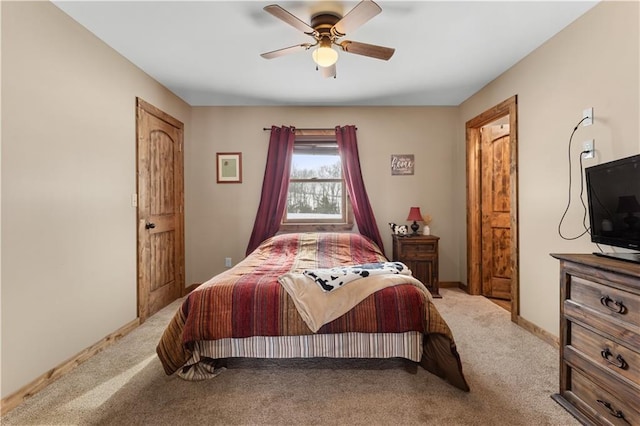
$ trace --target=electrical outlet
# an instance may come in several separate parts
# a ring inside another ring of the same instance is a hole
[[[230,257],[226,257],[225,260],[225,267],[232,267],[232,259]]]
[[[594,141],[592,138],[591,140],[587,140],[583,142],[583,158],[587,159],[588,158],[594,158]]]
[[[589,107],[591,108],[584,109],[583,112],[583,119],[585,119],[582,123],[583,126],[588,126],[593,124],[594,118],[593,111],[593,107]]]

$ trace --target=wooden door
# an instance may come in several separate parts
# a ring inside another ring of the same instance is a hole
[[[481,198],[482,294],[488,297],[511,300],[511,255],[510,172],[510,147],[509,124],[495,126],[486,126],[481,129]]]
[[[183,124],[177,120],[138,98],[137,115],[138,222],[138,315],[141,322],[182,295],[182,290],[185,286],[184,268],[183,159]]]

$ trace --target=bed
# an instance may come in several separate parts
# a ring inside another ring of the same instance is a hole
[[[329,290],[321,285],[312,273],[332,271],[336,268],[360,268],[366,265],[395,266],[370,239],[354,233],[294,233],[279,235],[269,238],[237,265],[205,282],[187,296],[167,326],[157,346],[157,354],[167,375],[176,374],[187,380],[200,380],[214,377],[222,371],[221,361],[234,357],[265,358],[405,358],[411,360],[460,389],[468,392],[469,388],[463,374],[460,358],[450,329],[433,304],[428,289],[399,266],[399,271],[387,274],[368,274]]]

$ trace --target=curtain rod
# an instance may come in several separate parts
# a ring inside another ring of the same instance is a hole
[[[301,128],[295,127],[294,126],[295,130],[306,131],[310,131],[314,130],[325,131],[335,130],[335,127],[331,128]],[[271,129],[271,127],[267,128],[265,127],[264,126],[263,131],[270,131]],[[357,131],[357,126],[356,129]]]

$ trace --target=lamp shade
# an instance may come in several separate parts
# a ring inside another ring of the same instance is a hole
[[[328,47],[320,47],[312,52],[312,57],[316,64],[323,67],[327,67],[331,66],[337,62],[338,58],[338,52],[333,49],[334,48]]]
[[[411,207],[410,210],[409,214],[406,220],[409,221],[423,221],[422,215],[419,207]]]
[[[337,62],[338,58],[338,52],[332,48],[332,43],[329,37],[323,37],[319,42],[319,47],[312,52],[312,58],[316,64],[322,67],[329,67],[333,65]]]

